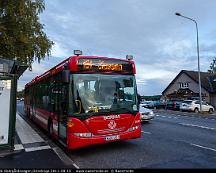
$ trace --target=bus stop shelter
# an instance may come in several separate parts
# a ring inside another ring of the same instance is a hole
[[[15,129],[16,115],[16,99],[17,85],[17,81],[19,78],[24,72],[28,67],[28,66],[21,63],[17,61],[0,58],[0,150],[4,149],[8,149],[13,150],[14,146]]]

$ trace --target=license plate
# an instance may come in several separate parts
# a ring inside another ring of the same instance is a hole
[[[106,136],[105,139],[107,141],[120,139],[120,136],[118,135],[114,136]]]

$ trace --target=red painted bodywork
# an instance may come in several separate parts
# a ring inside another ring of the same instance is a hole
[[[80,120],[72,116],[68,116],[68,122],[72,122],[74,126],[70,127],[68,126],[66,131],[67,133],[67,144],[66,144],[69,149],[74,149],[96,144],[100,144],[104,143],[113,142],[119,140],[125,140],[130,139],[137,138],[141,137],[141,130],[140,115],[138,112],[136,115],[126,114],[118,114],[120,118],[107,119],[103,117],[108,115],[94,116],[84,120]],[[99,58],[113,60],[121,60],[123,59],[118,59],[102,57],[92,56],[72,56],[70,57],[43,74],[35,78],[24,87],[26,88],[30,87],[39,82],[65,69],[65,65],[73,73],[77,73],[79,72],[77,63],[79,58]],[[54,126],[58,128],[58,115],[48,111],[40,109],[36,109],[37,117],[32,117],[32,105],[25,103],[25,111],[29,114],[31,118],[35,121],[42,127],[47,130],[48,126],[48,121],[50,117]],[[93,135],[90,137],[79,137],[74,134],[76,133],[90,133]],[[119,135],[119,139],[110,140],[110,141],[105,140],[105,137],[114,135]],[[137,73],[136,72],[135,65],[133,61],[123,60],[132,64],[133,70],[133,74]],[[58,139],[58,130],[54,130],[53,138]],[[113,129],[109,127],[109,122],[114,123],[115,127]],[[137,128],[131,132],[129,129],[136,126]],[[85,73],[94,73],[94,71],[85,71]],[[108,71],[104,72],[99,73],[113,73]],[[126,74],[123,72],[117,72],[120,74]]]
[[[142,136],[141,135],[140,113],[136,113],[138,114],[136,116],[128,114],[120,114],[121,118],[113,120],[116,122],[116,128],[111,130],[112,129],[109,129],[108,125],[112,119],[110,120],[104,120],[104,116],[98,116],[90,118],[84,121],[81,121],[75,118],[71,118],[71,120],[75,125],[72,127],[67,129],[67,144],[69,149],[74,149],[83,147],[91,145],[100,144],[117,141],[118,140],[126,140],[135,138],[139,138]],[[87,138],[85,137],[79,137],[74,135],[74,133],[92,133],[92,137]],[[105,140],[105,137],[109,136],[113,136],[118,135],[121,137],[119,139],[108,141]],[[134,127],[137,126],[139,128],[133,131],[129,131],[129,128]]]

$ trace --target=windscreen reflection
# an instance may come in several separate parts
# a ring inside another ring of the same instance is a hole
[[[76,110],[74,111],[77,113],[85,113],[110,112],[118,113],[121,112],[128,112],[132,113],[137,111],[137,100],[136,96],[137,96],[136,90],[135,77],[131,75],[116,75],[94,74],[73,74],[74,91],[73,93],[74,97],[74,101]]]

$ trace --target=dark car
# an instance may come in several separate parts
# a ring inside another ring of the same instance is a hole
[[[183,101],[184,100],[170,100],[166,103],[166,107],[164,108],[168,109],[175,110],[180,110],[180,106]]]
[[[165,108],[166,107],[166,103],[162,101],[158,100],[159,101],[154,101],[154,108],[158,109]]]
[[[155,109],[165,108],[166,104],[164,102],[160,101],[144,101],[146,102],[142,102],[140,105],[146,108]]]
[[[154,102],[152,101],[145,101],[141,103],[140,102],[140,106],[142,106],[146,108],[154,108]]]

